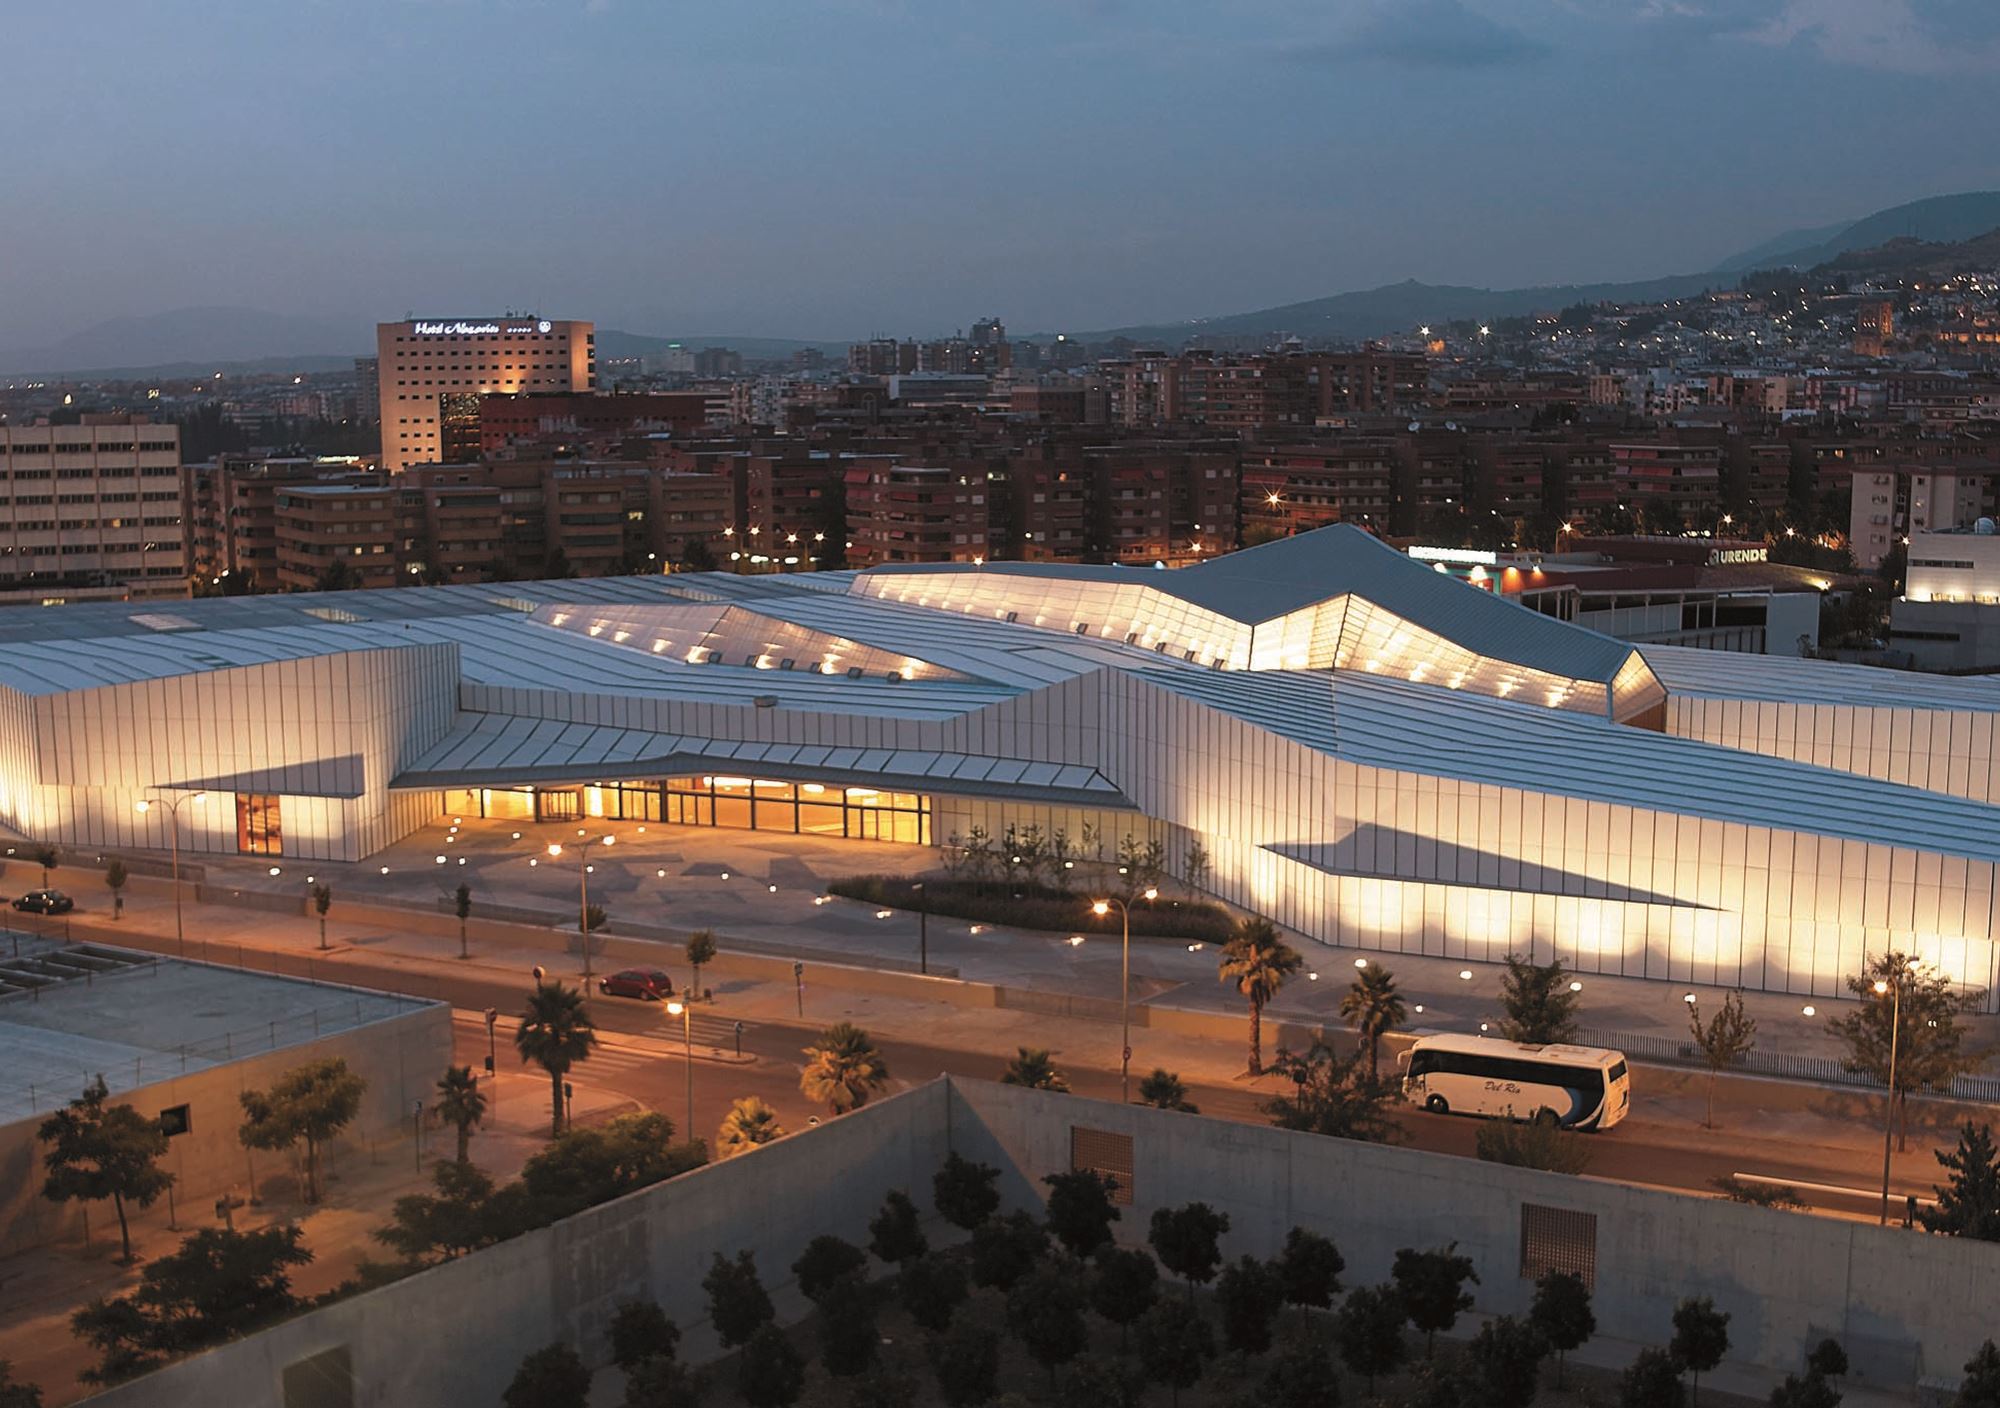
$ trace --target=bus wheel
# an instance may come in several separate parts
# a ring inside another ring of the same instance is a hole
[[[1425,1103],[1425,1108],[1432,1113],[1441,1114],[1449,1114],[1449,1107],[1447,1101],[1440,1095],[1433,1094],[1428,1097]]]
[[[1552,1128],[1557,1126],[1559,1122],[1556,1112],[1551,1109],[1544,1107],[1535,1112],[1532,1122],[1537,1125]]]

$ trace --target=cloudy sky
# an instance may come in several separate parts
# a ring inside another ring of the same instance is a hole
[[[821,337],[938,333],[996,313],[1017,331],[1083,328],[1237,311],[1402,279],[1495,285],[1622,278],[1701,269],[1784,228],[1829,223],[1920,196],[2000,186],[2000,0],[723,0],[68,0],[10,10],[0,114],[12,158],[0,219],[0,347],[54,339],[103,318],[224,303],[349,321],[530,307],[639,331]]]

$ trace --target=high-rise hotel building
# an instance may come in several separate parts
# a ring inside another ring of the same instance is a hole
[[[415,464],[476,460],[480,451],[479,403],[487,394],[530,392],[587,392],[595,389],[594,323],[577,321],[552,321],[531,315],[497,318],[418,320],[378,324],[378,376],[383,467],[393,473]]]

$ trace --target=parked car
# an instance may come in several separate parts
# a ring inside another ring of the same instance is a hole
[[[600,992],[608,996],[630,997],[645,1000],[662,1000],[674,996],[674,987],[670,976],[665,970],[630,968],[601,977],[598,984]]]
[[[12,902],[16,911],[33,912],[50,915],[65,913],[74,909],[74,901],[64,893],[51,889],[40,889],[25,893]]]

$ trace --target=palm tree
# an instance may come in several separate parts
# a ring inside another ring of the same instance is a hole
[[[441,1121],[454,1127],[457,1133],[457,1163],[469,1163],[469,1142],[473,1128],[481,1123],[488,1107],[488,1097],[480,1090],[469,1066],[449,1066],[436,1083],[438,1095],[437,1112]]]
[[[1018,1047],[1016,1057],[1011,1060],[1001,1078],[1001,1083],[1066,1094],[1070,1088],[1065,1076],[1053,1066],[1051,1053],[1046,1049]]]
[[[550,1075],[552,1098],[552,1136],[562,1133],[565,1077],[575,1063],[588,1057],[597,1040],[594,1025],[584,1005],[583,995],[578,989],[567,987],[559,981],[538,983],[530,995],[514,1040],[522,1061],[538,1064]]]
[[[1340,1002],[1339,1012],[1355,1030],[1367,1053],[1369,1078],[1372,1083],[1378,1078],[1379,1043],[1383,1035],[1401,1025],[1407,1016],[1406,1005],[1390,971],[1378,964],[1371,962],[1361,970]]]
[[[801,1091],[814,1102],[823,1103],[836,1116],[864,1105],[871,1094],[887,1085],[889,1075],[886,1063],[867,1033],[849,1022],[840,1022],[826,1029],[814,1044],[803,1050],[808,1059],[799,1078]]]
[[[785,1132],[779,1124],[776,1112],[759,1098],[752,1096],[737,1099],[719,1127],[716,1138],[720,1158],[728,1159],[784,1136]]]
[[[1289,978],[1299,970],[1303,962],[1299,954],[1284,943],[1269,920],[1255,916],[1239,922],[1224,947],[1218,980],[1234,984],[1250,1004],[1249,1075],[1262,1075],[1261,1046],[1261,1019],[1263,1007],[1274,999]]]
[[[1195,1113],[1198,1108],[1187,1099],[1187,1087],[1177,1074],[1162,1068],[1157,1068],[1139,1083],[1139,1103],[1159,1109]]]

